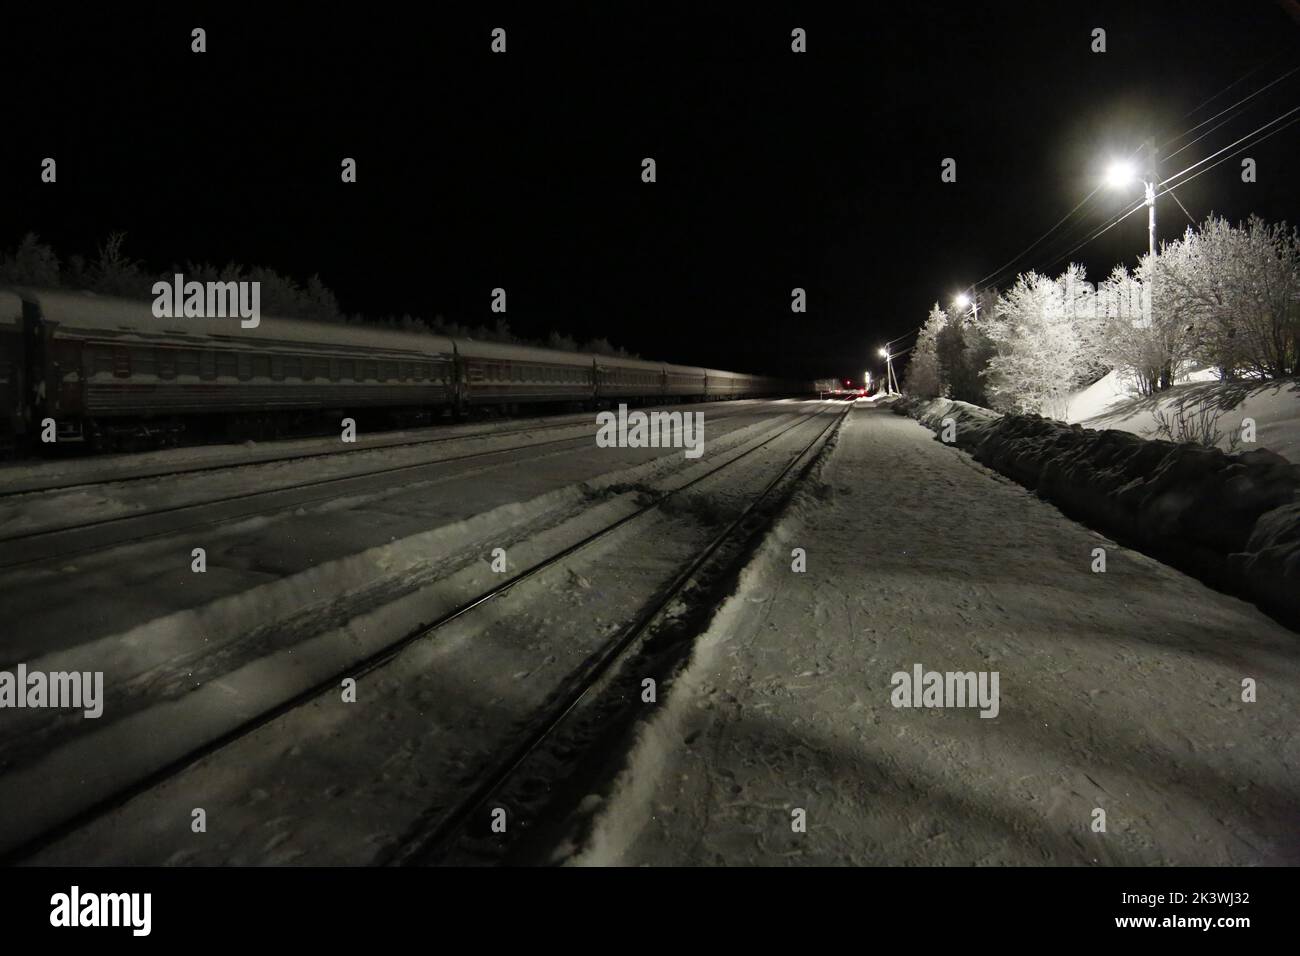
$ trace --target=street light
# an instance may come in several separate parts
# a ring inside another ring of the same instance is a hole
[[[1130,161],[1118,160],[1111,163],[1105,174],[1105,184],[1111,188],[1125,188],[1137,179],[1136,169]]]
[[[954,305],[958,308],[962,308],[971,307],[973,319],[978,322],[978,313],[977,300],[968,295],[964,292],[957,294],[954,299]]]
[[[886,360],[887,370],[887,395],[893,395],[896,381],[892,371],[892,357],[887,344],[879,349],[879,355]]]
[[[1149,253],[1154,258],[1156,254],[1156,221],[1155,198],[1156,178],[1154,141],[1147,141],[1148,154],[1147,176],[1141,179],[1144,186],[1145,204],[1148,208]],[[1136,166],[1129,160],[1115,160],[1108,166],[1103,183],[1111,188],[1119,189],[1126,188],[1139,179]]]

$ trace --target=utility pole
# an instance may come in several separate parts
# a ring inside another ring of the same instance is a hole
[[[1153,260],[1156,255],[1156,222],[1155,191],[1157,182],[1156,161],[1156,148],[1154,139],[1148,139],[1147,144],[1148,172],[1144,182],[1145,190],[1145,198],[1148,211],[1149,253]]]

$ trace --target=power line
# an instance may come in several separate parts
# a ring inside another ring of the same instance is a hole
[[[1098,185],[1063,217],[1022,251],[995,270],[977,281],[974,287],[988,283],[992,280],[1002,281],[1009,269],[1036,248],[1070,219],[1099,192],[1102,186]],[[1161,149],[1187,136],[1218,118],[1232,112],[1245,103],[1291,76],[1300,70],[1297,66],[1198,124],[1162,144]],[[1210,103],[1260,70],[1277,60],[1280,53],[1253,68],[1190,111],[1185,116],[1191,116]],[[1177,150],[1166,159],[1178,154],[1203,139],[1235,117],[1235,113],[1226,120]],[[1067,232],[1063,245],[1073,241],[1072,232],[1075,237],[1079,231],[1075,228]],[[1130,155],[1130,159],[1138,154],[1147,145],[1143,142]],[[1067,256],[1091,240],[1093,236],[1071,249]],[[1062,256],[1052,260],[1052,265],[1061,260]],[[1087,229],[1086,220],[1078,224]]]
[[[1215,114],[1196,126],[1161,145],[1161,149],[1191,133],[1217,118],[1250,100],[1294,74],[1300,69],[1298,65],[1254,92],[1221,111]],[[1188,143],[1170,156],[1175,155],[1192,144]],[[1197,141],[1204,137],[1199,137],[1193,143]]]
[[[1287,112],[1240,138],[1234,142],[1162,181],[1156,185],[1163,186],[1168,183],[1214,158],[1229,149],[1300,110],[1300,106],[1296,106]]]
[[[1169,186],[1164,191],[1156,193],[1156,199],[1172,194],[1173,189],[1178,188],[1229,160],[1243,151],[1264,141],[1300,121],[1299,117],[1241,148],[1208,167],[1173,184],[1174,180],[1271,126],[1290,115],[1300,111],[1300,107],[1295,107],[1232,144],[1178,173],[1157,184],[1157,186]],[[1145,205],[1145,199],[1136,202],[1133,207],[1121,214],[1117,218],[1061,256],[1049,263],[1048,268],[1055,265],[1122,222]]]
[[[1092,199],[1101,188],[1100,184],[1082,200],[1061,219],[1025,249],[1002,266],[977,281],[974,285],[977,287],[992,278],[999,275],[1008,267],[1021,259],[1030,251],[1038,245],[1067,220],[1075,214],[1079,208]]]

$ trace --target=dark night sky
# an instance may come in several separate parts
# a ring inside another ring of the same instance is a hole
[[[482,5],[468,17],[435,5],[295,7],[169,6],[150,12],[109,5],[36,12],[10,7],[1,44],[7,117],[0,154],[0,246],[10,248],[30,229],[61,251],[90,253],[110,230],[128,232],[127,251],[159,270],[187,259],[264,264],[303,278],[318,271],[349,312],[434,314],[490,324],[489,290],[507,288],[511,328],[524,335],[603,335],[645,356],[747,371],[858,375],[879,344],[920,324],[930,304],[1003,265],[1093,189],[1106,158],[1154,134],[1164,142],[1300,63],[1300,26],[1275,2],[1137,2],[848,5],[812,13],[806,5],[710,5],[710,14],[662,3]],[[1300,154],[1300,125],[1252,149],[1260,181],[1243,185],[1238,158],[1178,190],[1191,213],[1298,219],[1292,158]],[[1300,73],[1250,103],[1238,117],[1171,161],[1179,170],[1300,103]],[[1075,253],[1095,279],[1146,248],[1142,213]],[[1048,240],[1019,265],[1060,272],[1069,235]],[[1161,236],[1171,239],[1188,224],[1176,204],[1160,202]],[[1123,204],[1107,192],[1088,209],[1093,231]],[[40,184],[39,163],[48,154],[58,159],[59,183]],[[338,181],[342,156],[359,160],[358,185]],[[207,28],[209,53],[189,53],[191,27]],[[790,314],[791,287],[808,289],[809,313]],[[507,28],[509,53],[489,53],[489,30]],[[792,27],[808,29],[809,53],[789,52]],[[1108,29],[1108,53],[1088,51],[1094,26]],[[958,183],[940,183],[940,160],[957,158]],[[657,158],[659,182],[640,182],[642,157]],[[1257,71],[1195,114],[1204,100],[1256,67]]]

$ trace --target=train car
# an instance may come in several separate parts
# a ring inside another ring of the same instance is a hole
[[[705,369],[705,394],[710,401],[730,399],[740,397],[744,391],[744,381],[746,377],[742,374],[714,369]]]
[[[593,357],[596,367],[597,399],[614,403],[633,401],[650,402],[661,402],[665,396],[665,367],[663,363],[628,358],[599,355]]]
[[[21,290],[29,343],[28,368],[39,370],[40,380],[30,383],[34,420],[53,418],[59,441],[89,441],[100,447],[129,436],[149,437],[159,430],[178,432],[188,418],[201,415],[226,420],[287,422],[292,413],[340,409],[454,407],[458,398],[455,344],[447,337],[262,316],[256,328],[242,328],[239,318],[156,318],[150,302],[113,299],[89,294]]]
[[[703,368],[683,366],[665,363],[664,367],[665,377],[664,393],[666,397],[687,401],[703,401],[706,393],[706,374]]]
[[[26,398],[25,379],[24,343],[22,332],[22,300],[15,294],[0,289],[0,452],[10,452],[26,437],[27,419],[24,408]]]
[[[457,339],[455,344],[462,369],[463,399],[467,406],[508,406],[533,403],[590,403],[596,398],[595,361],[592,355],[526,346]]]
[[[697,401],[791,393],[790,383],[758,376],[657,362],[405,332],[370,326],[320,323],[264,316],[254,328],[244,328],[239,318],[157,318],[150,300],[124,300],[87,293],[17,289],[0,292],[0,449],[31,441],[46,421],[53,421],[58,442],[86,443],[99,448],[171,443],[183,431],[231,437],[264,437],[296,431],[341,413],[392,424],[420,423],[439,415],[479,408],[513,412],[524,406],[545,404],[583,407],[624,402]]]

